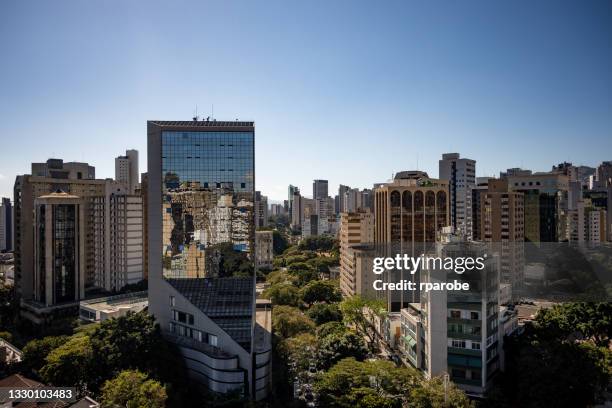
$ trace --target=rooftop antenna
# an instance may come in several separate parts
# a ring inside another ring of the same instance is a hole
[[[198,112],[198,108],[196,103],[195,110],[195,114],[193,118],[193,121],[198,121],[199,119]]]

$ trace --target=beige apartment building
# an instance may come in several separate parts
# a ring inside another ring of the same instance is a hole
[[[18,296],[25,301],[34,299],[34,263],[36,246],[35,231],[35,200],[51,193],[64,193],[80,198],[85,216],[82,223],[83,234],[79,238],[84,246],[83,251],[84,259],[82,264],[85,290],[99,288],[109,291],[117,290],[128,283],[135,283],[142,278],[142,201],[140,196],[127,195],[125,186],[110,179],[103,180],[93,178],[96,171],[85,163],[65,163],[58,159],[51,159],[45,163],[32,163],[32,175],[21,175],[17,177],[14,187],[15,215],[15,284]]]
[[[340,232],[340,287],[344,296],[363,295],[365,291],[371,288],[371,257],[366,256],[362,256],[362,252],[367,251],[367,244],[371,244],[374,239],[374,215],[370,212],[341,213]]]
[[[480,204],[481,212],[479,230],[479,234],[483,241],[491,243],[494,250],[499,251],[501,265],[500,270],[500,278],[502,283],[511,285],[513,293],[518,293],[522,287],[524,279],[524,239],[525,235],[524,214],[524,194],[520,192],[509,191],[507,179],[488,179],[488,189],[480,195]]]

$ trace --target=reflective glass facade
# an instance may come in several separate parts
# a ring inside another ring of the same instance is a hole
[[[185,131],[165,130],[161,132],[162,194],[162,265],[164,278],[204,278],[253,276],[253,263],[251,257],[254,241],[254,131],[210,131],[205,129],[201,131]]]

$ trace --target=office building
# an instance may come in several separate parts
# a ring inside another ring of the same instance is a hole
[[[288,198],[287,202],[288,206],[288,213],[291,220],[295,219],[293,213],[294,213],[293,208],[293,203],[295,195],[300,196],[300,191],[298,187],[297,186],[289,185],[288,190]]]
[[[127,187],[129,194],[135,194],[137,188],[139,183],[139,156],[137,150],[126,150],[126,154],[123,156],[119,156],[115,158],[115,180],[123,184]]]
[[[277,216],[286,214],[286,212],[284,206],[280,204],[271,204],[270,207],[270,215],[273,216]]]
[[[449,184],[449,195],[450,216],[451,226],[457,231],[467,237],[471,227],[471,199],[470,190],[476,183],[475,175],[476,171],[476,161],[465,158],[460,158],[459,153],[447,153],[442,155],[442,159],[439,162],[439,178],[442,180],[447,180]]]
[[[63,165],[62,159],[50,159],[46,164],[32,163],[32,173],[37,175],[23,175],[17,176],[14,188],[14,226],[15,282],[17,296],[23,301],[34,300],[34,262],[36,243],[34,235],[35,215],[35,199],[59,191],[78,197],[81,201],[85,217],[83,225],[86,234],[82,237],[84,245],[84,283],[86,293],[95,293],[102,289],[108,291],[119,290],[125,285],[142,279],[142,249],[137,253],[139,246],[135,243],[142,239],[138,234],[142,234],[142,215],[132,209],[121,211],[119,196],[128,195],[125,186],[110,179],[102,180],[87,177],[95,175],[95,170],[85,163]],[[140,275],[135,271],[140,269]]]
[[[428,177],[427,173],[419,171],[404,171],[396,174],[393,182],[382,185],[375,190],[375,217],[376,221],[374,239],[376,243],[415,243],[436,242],[436,232],[442,228],[449,225],[450,221],[448,194],[448,181],[432,179]]]
[[[35,198],[34,209],[34,226],[33,230],[35,246],[33,268],[33,298],[22,301],[22,315],[32,321],[38,323],[45,323],[53,313],[65,308],[70,309],[78,309],[78,302],[85,297],[85,270],[86,266],[85,247],[86,240],[85,227],[85,207],[84,202],[80,197],[59,191]]]
[[[262,227],[268,227],[268,217],[269,219],[268,210],[268,198],[262,195],[260,191],[256,191],[255,196],[255,208],[256,226],[257,228]]]
[[[345,185],[340,184],[338,190],[336,212],[339,213],[347,212],[344,201],[345,193],[350,190],[350,187]]]
[[[328,180],[314,180],[313,183],[313,199],[317,200],[318,199],[325,199],[329,196],[328,193]]]
[[[507,176],[509,191],[520,192],[524,194],[524,220],[525,240],[532,242],[558,242],[567,240],[567,220],[569,181],[569,177],[559,173],[535,173],[530,175],[518,176]]]
[[[2,198],[2,201],[0,205],[0,251],[5,251],[9,252],[13,250],[13,210],[10,198]]]
[[[342,213],[340,224],[340,289],[345,297],[357,295],[363,295],[369,292],[374,277],[372,273],[371,262],[368,262],[368,256],[362,256],[361,250],[368,250],[367,246],[372,244],[374,240],[374,215],[370,212],[359,212],[357,213]]]
[[[255,277],[253,273],[255,230],[254,203],[255,199],[254,136],[254,122],[228,121],[195,121],[148,121],[148,212],[149,262],[149,311],[157,320],[165,337],[176,344],[185,361],[190,377],[213,392],[237,393],[257,400],[266,397],[270,384],[271,336],[269,332],[270,307],[255,302]],[[231,255],[241,264],[233,269],[225,270],[224,254]]]
[[[301,237],[306,238],[319,235],[319,216],[315,213],[310,213],[309,215],[305,215],[302,222],[302,226]]]
[[[290,224],[292,229],[300,229],[302,224],[303,212],[303,199],[299,193],[299,189],[295,188],[292,197],[290,201]]]

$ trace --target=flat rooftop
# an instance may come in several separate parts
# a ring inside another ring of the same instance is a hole
[[[118,295],[82,301],[80,305],[96,311],[100,311],[111,312],[126,308],[139,307],[144,307],[148,305],[148,295],[146,290],[141,292],[137,292]]]

